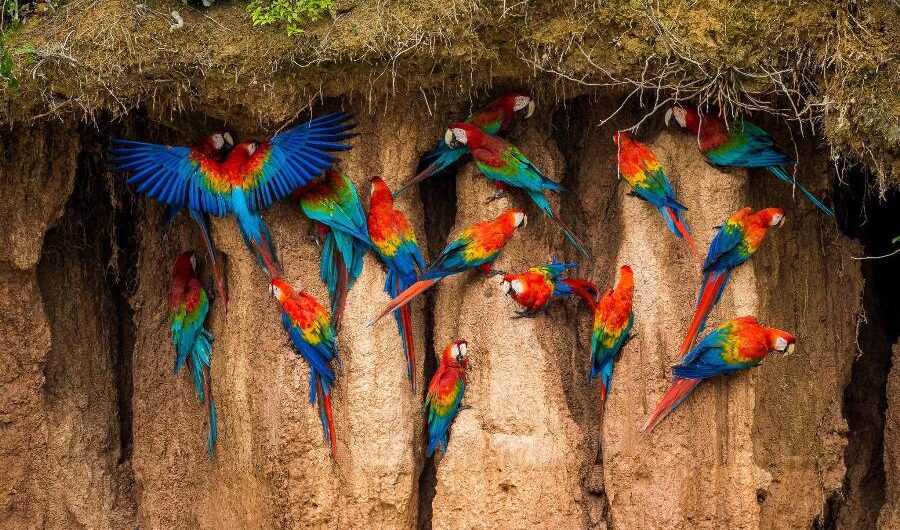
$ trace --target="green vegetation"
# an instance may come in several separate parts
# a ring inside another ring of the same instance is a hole
[[[335,6],[334,0],[251,0],[248,10],[255,26],[278,24],[286,25],[287,35],[294,35],[303,33],[303,26],[320,19],[324,13],[333,11]]]

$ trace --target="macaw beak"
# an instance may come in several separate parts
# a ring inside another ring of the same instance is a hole
[[[782,216],[777,225],[779,228],[783,226],[785,224],[786,218],[785,216]]]
[[[784,357],[786,357],[793,354],[795,350],[795,344],[791,343],[793,344],[789,344],[784,354]]]
[[[670,123],[673,116],[673,112],[672,108],[669,108],[666,112],[664,116],[664,120],[666,127],[670,126]]]
[[[232,135],[228,132],[223,133],[223,138],[225,142],[229,147],[233,147],[234,145],[234,141]]]
[[[532,100],[530,100],[526,107],[526,112],[524,116],[526,119],[530,118],[533,114],[535,110],[535,102]]]
[[[512,288],[511,283],[505,280],[502,280],[500,284],[500,290],[505,294],[510,294]]]

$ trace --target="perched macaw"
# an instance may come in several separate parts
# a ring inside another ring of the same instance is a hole
[[[634,287],[633,271],[627,264],[620,268],[619,280],[615,287],[604,293],[594,312],[591,347],[591,367],[588,378],[592,381],[600,375],[601,401],[600,408],[602,417],[613,374],[614,364],[624,345],[629,339],[634,320],[632,307]]]
[[[464,122],[474,126],[491,135],[503,134],[507,131],[516,113],[524,110],[526,120],[533,114],[535,105],[530,96],[518,93],[509,93],[488,104],[468,117]],[[395,196],[432,175],[445,169],[467,154],[467,150],[455,148],[442,139],[437,146],[422,157],[423,162],[428,164],[422,171],[395,192]]]
[[[381,177],[372,177],[371,183],[370,206],[368,216],[368,228],[370,237],[376,252],[387,268],[385,290],[393,299],[416,282],[419,273],[425,270],[425,262],[417,242],[413,229],[405,215],[394,207],[390,189]],[[408,377],[415,393],[415,347],[412,329],[411,307],[407,304],[394,312],[407,365]]]
[[[211,134],[196,143],[191,149],[193,158],[210,160],[220,163],[224,160],[234,143],[232,135],[226,131],[219,131]],[[204,214],[198,210],[189,209],[190,215],[200,229],[212,267],[217,291],[223,307],[227,314],[227,292],[223,273],[220,265],[216,258],[216,253],[209,230],[208,224]],[[168,225],[184,208],[180,206],[169,206],[164,217],[163,224]]]
[[[411,302],[415,297],[429,289],[442,279],[452,275],[471,270],[477,269],[486,274],[496,274],[500,271],[493,271],[491,267],[517,228],[527,225],[527,216],[522,210],[510,209],[505,211],[493,220],[476,223],[461,231],[445,248],[437,259],[427,267],[421,279],[395,297],[376,317],[369,325],[372,326],[387,314]]]
[[[467,361],[467,342],[463,340],[458,340],[448,345],[443,351],[439,365],[429,385],[425,400],[425,406],[427,410],[428,438],[427,457],[431,457],[439,446],[442,453],[446,453],[448,442],[448,431],[458,412],[465,390]]]
[[[331,390],[335,380],[335,373],[330,364],[333,359],[339,361],[335,337],[335,333],[327,312],[313,297],[304,291],[295,289],[284,280],[276,278],[271,281],[271,289],[282,310],[282,323],[289,336],[296,353],[303,357],[310,367],[310,404],[317,404],[325,441],[330,443],[332,456],[337,457],[337,443],[332,412]]]
[[[325,171],[322,178],[297,189],[294,194],[305,214],[318,225],[320,234],[324,234],[320,271],[322,281],[326,284],[330,296],[333,327],[338,329],[348,293],[361,273],[365,254],[372,246],[368,233],[366,217],[355,186],[349,178],[331,169]]]
[[[689,227],[682,214],[689,209],[678,202],[667,177],[654,154],[646,145],[635,140],[625,132],[619,131],[612,137],[618,148],[617,161],[619,172],[632,189],[631,194],[646,201],[659,210],[668,228],[676,237],[683,238],[695,255],[699,258],[699,253],[691,236]]]
[[[732,215],[718,231],[711,243],[703,267],[704,278],[699,295],[696,309],[687,333],[682,343],[679,355],[684,356],[691,347],[698,334],[704,329],[706,320],[711,310],[718,302],[722,295],[733,270],[746,261],[756,252],[769,228],[783,225],[785,218],[785,212],[778,208],[768,208],[753,212],[751,208],[745,207]]]
[[[517,311],[517,315],[521,317],[532,317],[545,308],[553,296],[566,296],[579,295],[592,309],[596,304],[596,300],[599,293],[596,285],[589,281],[577,278],[563,277],[567,270],[578,267],[576,263],[559,263],[554,259],[549,264],[533,267],[522,273],[516,274],[509,274],[503,277],[501,289],[523,307],[524,311]]]
[[[281,277],[281,269],[275,247],[268,229],[260,213],[333,164],[330,152],[351,149],[344,141],[354,136],[349,132],[355,125],[344,123],[350,118],[346,113],[330,113],[285,131],[262,143],[250,141],[236,145],[221,163],[202,156],[186,147],[176,147],[117,139],[112,153],[116,170],[133,172],[127,183],[137,186],[137,191],[175,208],[184,208],[221,217],[235,213],[245,243],[271,278]]]
[[[727,124],[721,117],[713,115],[700,115],[696,109],[684,106],[674,106],[666,112],[665,119],[667,125],[673,117],[680,126],[696,135],[701,152],[711,164],[718,166],[757,168],[765,168],[781,181],[796,187],[817,207],[827,215],[834,217],[834,212],[805,187],[788,175],[784,168],[784,164],[795,164],[794,160],[776,146],[774,141],[768,133],[752,123],[742,119]]]
[[[210,373],[213,336],[204,326],[209,309],[209,298],[196,274],[196,257],[194,251],[188,251],[181,254],[173,266],[168,299],[172,340],[176,353],[173,371],[176,375],[182,366],[187,363],[192,373],[199,400],[206,405],[209,425],[208,449],[211,459],[217,438],[217,417],[212,392]]]
[[[563,189],[562,185],[545,177],[537,167],[517,148],[508,142],[498,137],[486,134],[477,127],[466,123],[453,123],[446,132],[445,141],[449,146],[455,143],[460,144],[473,154],[476,165],[485,177],[492,181],[516,188],[523,189],[537,206],[560,227],[568,240],[581,252],[587,254],[587,249],[553,210],[543,191],[557,192]]]
[[[794,336],[784,331],[761,326],[753,316],[745,316],[726,322],[707,335],[673,370],[674,379],[671,387],[664,395],[642,429],[644,433],[651,431],[673,410],[680,405],[685,398],[702,380],[746,369],[760,364],[769,352],[776,351],[787,355],[793,352],[796,340]]]

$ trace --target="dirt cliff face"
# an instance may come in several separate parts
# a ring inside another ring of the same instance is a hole
[[[246,251],[232,219],[215,220],[212,234],[222,254],[231,298],[227,317],[215,301],[208,325],[216,337],[212,373],[221,431],[214,460],[206,453],[204,415],[186,375],[174,377],[165,299],[171,262],[183,249],[203,245],[186,217],[165,230],[160,206],[130,195],[103,164],[102,138],[69,125],[40,126],[15,138],[4,137],[0,219],[7,228],[1,257],[0,467],[12,471],[0,490],[0,527],[115,528],[132,525],[149,528],[526,528],[808,528],[822,516],[826,499],[843,486],[847,424],[841,406],[855,356],[863,283],[854,245],[808,203],[764,173],[720,172],[701,161],[693,138],[651,119],[637,134],[654,149],[682,199],[699,248],[704,249],[723,220],[741,206],[779,206],[788,212],[785,226],[771,231],[757,254],[737,271],[710,324],[748,313],[798,336],[797,356],[767,360],[760,369],[704,384],[650,436],[637,430],[668,385],[674,357],[696,301],[700,267],[685,245],[667,231],[657,211],[631,196],[617,179],[612,132],[640,119],[628,108],[609,124],[595,126],[617,108],[612,100],[579,98],[542,109],[514,131],[514,141],[550,177],[568,187],[553,203],[593,252],[579,257],[554,225],[517,193],[486,205],[493,188],[469,164],[397,199],[433,257],[449,234],[512,206],[526,209],[530,222],[518,231],[496,267],[513,273],[556,257],[580,262],[577,274],[609,289],[621,263],[635,268],[635,337],[619,359],[601,433],[598,414],[599,388],[587,381],[590,313],[573,300],[555,302],[544,317],[513,320],[514,303],[499,291],[499,280],[472,273],[449,278],[415,306],[419,389],[411,391],[395,326],[390,318],[371,329],[364,325],[385,302],[383,270],[372,255],[350,296],[338,342],[344,366],[334,393],[339,458],[332,462],[308,395],[308,368],[290,350],[264,276]],[[381,174],[393,188],[415,172],[419,154],[441,135],[448,116],[467,112],[466,102],[446,102],[439,113],[423,102],[399,99],[373,113],[361,100],[344,104],[358,118],[360,135],[339,162],[368,205],[368,178]],[[463,409],[453,426],[447,455],[425,460],[422,400],[436,353],[456,337],[470,340],[472,366]],[[311,225],[295,207],[283,203],[266,213],[289,280],[325,301]],[[832,169],[811,142],[798,144],[806,161],[796,176],[819,192],[828,188]],[[180,133],[157,138],[186,143],[196,132],[182,116],[174,121]],[[890,528],[891,510],[884,508],[881,525]]]

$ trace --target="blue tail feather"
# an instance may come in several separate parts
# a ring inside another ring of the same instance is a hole
[[[782,166],[770,166],[766,168],[780,180],[790,185],[795,186],[818,208],[823,212],[831,217],[835,217],[834,212],[823,203],[808,189],[787,174]]]

